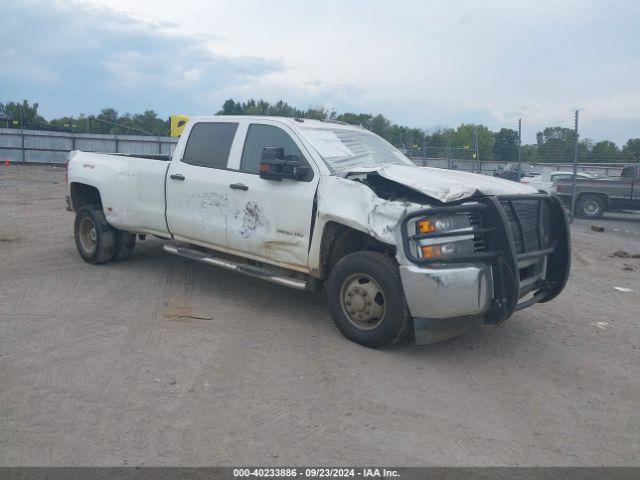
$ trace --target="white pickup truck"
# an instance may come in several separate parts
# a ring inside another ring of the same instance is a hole
[[[418,167],[386,141],[363,128],[338,122],[276,117],[216,116],[190,118],[171,158],[72,152],[68,166],[68,208],[76,212],[75,235],[77,248],[84,261],[97,264],[128,258],[134,249],[136,236],[153,235],[169,241],[162,247],[168,252],[298,289],[325,289],[332,318],[343,334],[355,342],[375,348],[390,345],[412,330],[417,344],[425,344],[451,337],[478,325],[496,326],[521,308],[556,297],[566,284],[570,267],[569,230],[561,203],[555,198],[518,183],[470,173]]]

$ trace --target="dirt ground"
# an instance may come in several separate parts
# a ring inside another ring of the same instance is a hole
[[[77,254],[72,235],[73,215],[64,209],[64,170],[39,166],[0,166],[0,465],[346,465],[640,465],[640,259],[611,257],[616,250],[640,254],[640,232],[633,220],[578,221],[573,229],[573,271],[567,288],[557,300],[521,311],[498,329],[480,329],[454,340],[420,348],[406,341],[387,350],[368,350],[344,339],[329,318],[323,294],[298,292],[165,254],[158,239],[142,241],[129,261],[101,266],[86,265]],[[592,222],[607,227],[603,234],[589,230]],[[617,291],[614,287],[631,288],[632,292]]]

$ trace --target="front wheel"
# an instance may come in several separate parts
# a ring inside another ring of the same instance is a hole
[[[80,208],[76,215],[74,229],[75,242],[79,253],[86,262],[93,264],[100,264],[108,262],[113,259],[116,253],[117,243],[117,233],[115,229],[109,225],[100,206],[96,205],[87,205]]]
[[[363,251],[350,254],[341,259],[333,268],[327,282],[327,297],[331,314],[336,325],[345,336],[355,342],[368,347],[383,347],[393,344],[406,334],[410,321],[410,317],[404,296],[397,265],[389,256],[377,252]]]

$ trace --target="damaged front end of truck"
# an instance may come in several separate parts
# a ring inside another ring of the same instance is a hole
[[[454,337],[478,325],[497,326],[520,309],[555,298],[566,285],[570,268],[570,233],[563,206],[557,198],[516,183],[472,174],[398,165],[387,165],[382,167],[363,168],[323,178],[318,188],[318,219],[324,222],[335,221],[361,231],[386,244],[394,246],[407,305],[412,316],[416,344],[427,344]]]

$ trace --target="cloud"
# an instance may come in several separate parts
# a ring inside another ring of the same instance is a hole
[[[637,27],[640,7],[638,0],[618,0],[614,7],[607,0],[538,0],[529,3],[504,0],[403,0],[391,4],[386,0],[325,0],[321,2],[236,0],[232,2],[201,0],[162,2],[155,0],[88,0],[91,4],[62,2],[12,2],[3,5],[0,59],[4,68],[0,71],[0,100],[26,98],[40,102],[44,113],[56,115],[95,111],[104,105],[131,112],[152,108],[165,115],[171,112],[205,114],[217,111],[225,98],[283,100],[302,108],[320,105],[342,111],[381,113],[400,123],[426,128],[481,121],[492,128],[515,127],[522,116],[525,141],[534,141],[537,129],[551,125],[572,126],[574,109],[581,109],[581,123],[595,141],[609,136],[619,143],[640,135],[635,118],[640,118],[640,31]]]
[[[212,52],[209,44],[219,38],[211,34],[207,36],[176,33],[177,25],[171,22],[142,20],[107,8],[67,3],[37,2],[11,2],[3,5],[4,26],[0,31],[0,44],[5,45],[0,51],[0,101],[26,98],[40,102],[43,113],[53,115],[96,111],[100,108],[110,106],[122,111],[158,110],[165,115],[172,111],[185,112],[212,113],[219,109],[222,97],[216,97],[215,93],[231,85],[248,86],[264,77],[283,70],[282,60],[244,56],[226,56]]]

